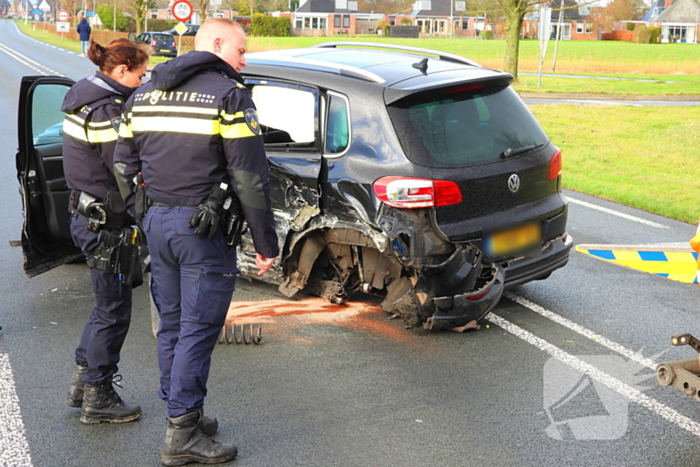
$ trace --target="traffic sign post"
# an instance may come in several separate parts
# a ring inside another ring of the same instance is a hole
[[[56,21],[57,32],[61,32],[61,36],[62,42],[64,38],[63,32],[69,32],[69,25],[70,13],[66,10],[57,10],[56,16],[57,22]]]
[[[172,15],[177,21],[185,22],[190,19],[193,13],[193,7],[191,3],[187,0],[178,0],[173,3],[171,10]]]
[[[183,23],[190,19],[193,13],[193,7],[191,3],[187,0],[176,0],[172,5],[171,9],[171,13],[173,17],[177,20],[181,22],[178,26]],[[179,35],[178,44],[178,55],[180,55],[182,48],[181,43],[182,37],[182,33],[178,31]]]

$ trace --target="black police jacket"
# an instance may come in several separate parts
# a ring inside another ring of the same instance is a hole
[[[97,71],[94,76],[89,76],[75,83],[65,96],[61,110],[66,113],[63,126],[63,165],[67,184],[70,189],[86,192],[100,199],[104,198],[108,191],[117,191],[118,187],[112,173],[114,150],[116,144],[123,105],[135,88],[126,87]]]
[[[183,206],[197,206],[206,199],[213,185],[223,182],[230,184],[239,200],[257,252],[267,258],[278,257],[279,250],[270,200],[269,169],[254,104],[239,74],[229,65],[214,54],[202,51],[193,51],[159,65],[153,70],[151,81],[139,88],[126,103],[115,154],[115,171],[119,185],[128,205],[132,204],[134,176],[141,171],[148,199],[165,204]]]

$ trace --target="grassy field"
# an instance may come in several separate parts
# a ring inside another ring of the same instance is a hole
[[[653,107],[574,105],[531,105],[532,110],[553,141],[563,150],[564,170],[563,183],[566,188],[607,199],[689,223],[697,223],[700,215],[700,107]],[[619,97],[625,95],[670,96],[700,96],[700,46],[688,44],[667,44],[647,45],[613,42],[565,41],[560,43],[557,69],[558,73],[627,78],[622,81],[585,78],[542,77],[542,89],[537,89],[537,76],[523,75],[515,87],[518,91],[589,93]],[[391,42],[440,50],[466,56],[489,67],[500,68],[505,46],[503,41],[424,39],[418,41],[405,39]],[[327,38],[263,38],[249,37],[248,46],[250,52],[283,48],[303,47],[331,40]],[[537,71],[538,42],[524,39],[521,43],[521,73],[533,73]],[[41,29],[33,30],[29,25],[25,31],[38,39],[79,52],[79,42],[65,40]],[[343,39],[380,42],[382,37],[343,37]],[[151,57],[152,65],[168,59]],[[551,72],[551,58],[547,66],[543,72]]]
[[[690,223],[696,223],[700,217],[700,107],[647,107],[552,104],[529,106],[554,143],[562,149],[563,161],[563,183],[566,188],[600,197]]]

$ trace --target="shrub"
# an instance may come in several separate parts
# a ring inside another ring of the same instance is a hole
[[[405,16],[401,18],[401,25],[408,26],[414,25],[413,24],[413,20],[409,17]]]
[[[485,40],[492,40],[493,38],[493,32],[490,30],[485,30],[480,33],[481,38]]]
[[[661,34],[661,28],[659,27],[649,27],[650,36],[649,37],[649,43],[659,43]]]
[[[157,19],[150,19],[149,17],[147,24],[148,30],[157,32],[168,31],[172,29],[177,25],[177,21]]]
[[[630,31],[634,31],[635,29],[635,24],[633,23],[628,22],[627,24],[626,22],[626,30]]]
[[[649,43],[650,36],[651,34],[648,27],[641,25],[636,29],[635,40],[636,43],[641,43],[645,44]]]
[[[97,7],[96,11],[105,28],[110,30],[114,30],[115,8],[113,5],[103,4]],[[121,12],[117,10],[116,15],[116,30],[126,32],[129,18]]]
[[[291,34],[291,25],[289,17],[273,17],[258,13],[253,15],[251,20],[252,28],[252,35],[260,37],[289,37]]]

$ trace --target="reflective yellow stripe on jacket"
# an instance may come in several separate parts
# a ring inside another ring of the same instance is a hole
[[[63,125],[63,132],[67,134],[73,138],[78,140],[97,144],[117,141],[117,132],[110,121],[98,122],[90,122],[86,131],[85,127],[85,120],[76,115],[66,115]]]
[[[216,109],[209,108],[178,106],[134,106],[126,119],[130,121],[129,128],[125,125],[120,126],[121,136],[125,138],[133,137],[133,133],[148,132],[164,132],[212,136],[218,134],[227,139],[232,139],[257,136],[250,128],[246,122],[243,112],[238,112],[233,115],[222,112],[219,120]]]

